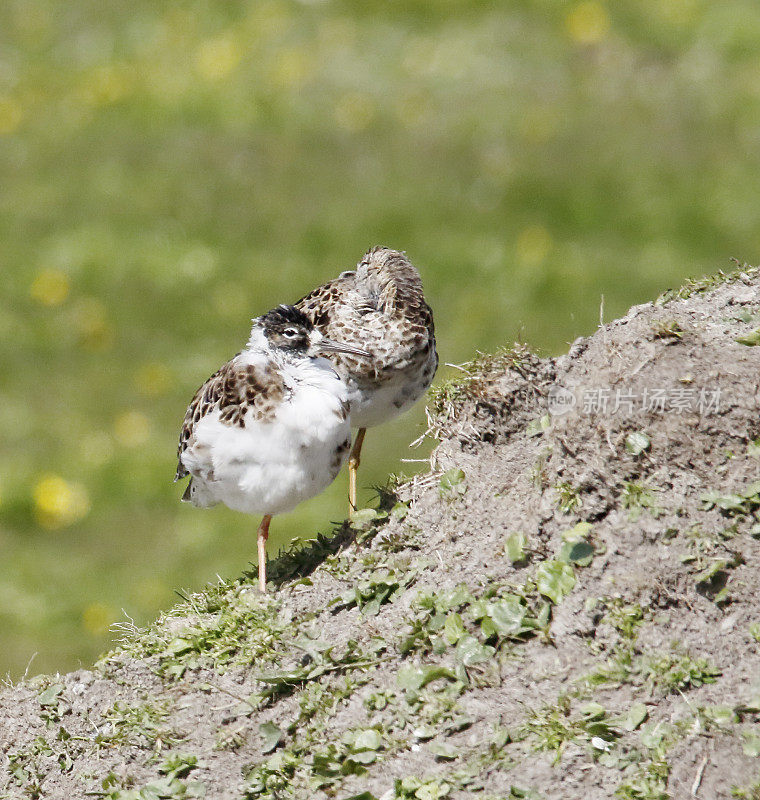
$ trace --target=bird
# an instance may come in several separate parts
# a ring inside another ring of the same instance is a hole
[[[357,475],[366,429],[381,424],[406,411],[420,398],[431,384],[438,365],[433,314],[424,297],[421,277],[404,252],[377,245],[367,251],[354,270],[342,272],[337,278],[317,288],[296,302],[295,307],[302,311],[323,335],[336,338],[370,353],[369,359],[349,353],[332,352],[328,356],[348,387],[351,424],[358,429],[349,458],[349,516],[357,510]]]
[[[341,353],[361,360],[369,354],[357,347],[333,341],[323,335],[303,313],[292,306],[282,305],[252,320],[251,335],[243,350],[220,368],[197,390],[186,412],[180,434],[176,480],[191,476],[181,500],[203,508],[221,503],[240,512],[264,515],[257,531],[259,590],[266,592],[266,546],[271,518],[322,492],[340,471],[351,444],[348,388],[324,355]]]

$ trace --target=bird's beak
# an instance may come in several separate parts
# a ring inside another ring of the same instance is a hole
[[[321,351],[328,352],[345,353],[367,358],[371,358],[371,354],[363,350],[333,341],[324,337],[319,342],[317,346]]]

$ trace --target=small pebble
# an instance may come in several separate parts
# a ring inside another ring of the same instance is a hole
[[[720,626],[720,630],[725,632],[729,631],[733,629],[737,621],[738,617],[738,613],[733,613],[721,621]]]

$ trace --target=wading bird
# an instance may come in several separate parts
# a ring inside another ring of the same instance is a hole
[[[407,410],[429,388],[438,364],[432,311],[424,299],[422,283],[419,274],[404,253],[383,247],[375,247],[367,252],[354,270],[344,272],[337,278],[316,289],[295,304],[324,335],[347,343],[369,353],[369,358],[346,352],[332,352],[328,356],[347,385],[352,427],[358,428],[349,460],[349,513],[356,510],[356,476],[366,429],[384,422]]]
[[[341,354],[361,360],[369,355],[358,347],[330,340],[297,308],[282,305],[253,320],[250,338],[243,351],[224,365],[198,389],[186,413],[179,440],[176,480],[191,475],[182,499],[203,508],[222,503],[235,510],[263,516],[257,535],[260,590],[266,591],[266,543],[272,516],[293,509],[297,504],[322,492],[338,474],[350,447],[349,392],[346,385],[323,355]]]

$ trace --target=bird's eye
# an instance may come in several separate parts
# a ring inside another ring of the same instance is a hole
[[[291,328],[286,328],[283,332],[283,336],[290,338],[295,338],[300,334],[296,328],[289,327]]]

